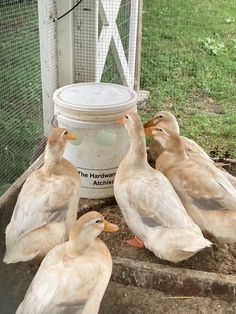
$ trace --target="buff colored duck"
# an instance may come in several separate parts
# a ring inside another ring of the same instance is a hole
[[[99,212],[91,211],[81,217],[72,228],[69,235],[69,241],[58,245],[49,252],[42,262],[26,294],[24,299],[18,308],[15,314],[38,314],[47,313],[53,314],[70,313],[93,314],[98,313],[100,303],[109,281],[112,270],[112,259],[109,250],[101,240],[97,238],[102,231],[109,232],[115,232],[118,230],[117,226],[106,221]]]
[[[43,166],[29,175],[20,192],[15,206],[11,220],[6,229],[6,251],[3,262],[8,263],[14,263],[22,261],[28,261],[34,259],[39,261],[56,245],[63,242],[68,239],[69,231],[72,226],[76,221],[78,204],[80,195],[80,177],[75,167],[68,161],[63,158],[65,146],[68,141],[75,139],[74,135],[63,128],[54,128],[49,135],[45,151]]]
[[[174,189],[166,177],[160,172],[150,167],[147,161],[147,157],[144,130],[138,115],[135,113],[128,113],[122,121],[127,129],[130,140],[130,148],[127,154],[120,164],[115,177],[114,186],[114,192],[116,200],[120,208],[128,226],[137,237],[128,242],[132,245],[138,247],[144,246],[151,251],[158,257],[175,263],[187,259],[202,249],[211,245],[211,242],[204,238],[199,228],[192,220],[187,213]]]
[[[222,242],[231,243],[236,242],[236,191],[232,185],[221,170],[217,168],[214,164],[203,158],[197,155],[188,156],[186,152],[184,140],[177,133],[166,129],[155,127],[153,131],[153,138],[160,143],[165,150],[156,161],[156,168],[160,171],[169,179],[189,214],[202,230],[205,230],[212,234]]]
[[[172,130],[178,134],[180,133],[179,126],[177,121],[175,117],[171,112],[166,111],[162,111],[155,114],[154,118],[150,120],[146,123],[144,125],[146,135],[152,135],[152,127],[157,126],[164,129]],[[187,137],[181,136],[182,141],[184,145],[187,156],[199,155],[200,156],[213,163],[215,163],[202,148],[195,142]],[[154,161],[158,158],[163,151],[164,150],[160,143],[153,138],[149,146],[149,150],[151,157]],[[222,168],[218,168],[223,172],[225,177],[230,181],[232,185],[236,188],[236,177],[232,176],[232,175]],[[216,164],[217,168],[219,166]]]

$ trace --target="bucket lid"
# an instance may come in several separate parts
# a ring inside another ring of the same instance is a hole
[[[107,83],[81,83],[68,85],[60,88],[55,91],[53,95],[53,99],[57,107],[58,106],[64,108],[68,110],[78,111],[81,113],[85,113],[94,114],[101,113],[105,114],[122,112],[135,106],[138,100],[138,96],[136,92],[128,87],[115,84]]]

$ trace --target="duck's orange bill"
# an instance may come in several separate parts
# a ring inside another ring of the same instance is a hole
[[[105,220],[104,219],[105,227],[104,225],[104,230],[103,230],[104,232],[113,233],[118,231],[119,229],[119,227],[115,224],[113,224]]]
[[[67,138],[67,140],[71,141],[72,140],[76,140],[76,135],[74,133],[70,132],[68,132],[66,136]]]
[[[150,120],[144,124],[143,125],[144,128],[154,127],[155,126],[154,121],[152,118],[151,120]]]
[[[154,127],[146,127],[148,128],[144,128],[145,137],[146,136],[153,136],[153,131]]]
[[[116,121],[116,124],[123,125],[124,125],[124,119],[125,119],[123,116],[122,118],[116,119],[115,123]]]

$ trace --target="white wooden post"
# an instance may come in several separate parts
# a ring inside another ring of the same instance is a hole
[[[53,117],[54,113],[53,103],[52,98],[53,93],[58,87],[57,59],[56,27],[56,23],[53,22],[53,18],[56,14],[55,0],[39,0],[38,4],[39,28],[40,42],[41,71],[42,83],[43,109],[44,129],[44,134],[47,135],[51,128],[51,121]]]
[[[138,15],[139,9],[139,1],[137,0],[136,1],[132,0],[131,3],[130,19],[129,36],[129,40],[128,61],[130,76],[130,84],[132,88],[134,87],[135,65],[136,57],[137,37],[139,17]]]
[[[141,53],[142,35],[142,22],[143,0],[138,0],[139,2],[138,14],[137,31],[136,53],[135,60],[135,64],[134,83],[134,88],[137,92],[140,88],[140,83],[141,65]]]
[[[57,21],[57,34],[58,56],[58,79],[59,87],[70,84],[74,83],[74,29],[73,16],[75,15],[71,12],[61,19]],[[56,0],[57,10],[57,18],[69,10],[73,7],[74,1],[72,0]]]
[[[139,0],[138,17],[137,33],[136,52],[135,63],[134,82],[134,88],[138,93],[139,98],[138,101],[138,106],[145,106],[149,96],[149,91],[144,90],[140,90],[140,82],[141,62],[141,52],[142,32],[142,16],[143,4],[143,0]]]
[[[97,81],[96,74],[96,53],[97,49],[98,27],[98,0],[84,0],[78,7],[75,16],[74,20],[75,26],[75,51],[76,49],[75,58],[75,82],[84,82]]]

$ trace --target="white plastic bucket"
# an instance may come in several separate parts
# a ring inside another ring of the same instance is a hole
[[[65,86],[55,91],[53,98],[55,106],[55,112],[60,127],[64,127],[76,134],[77,139],[67,145],[65,152],[64,157],[73,163],[80,173],[82,189],[81,190],[81,197],[93,199],[113,197],[113,189],[113,185],[115,174],[119,164],[126,154],[129,148],[129,141],[127,132],[124,126],[118,125],[115,121],[129,111],[137,111],[137,101],[138,97],[136,92],[124,86],[107,83],[79,83]]]

